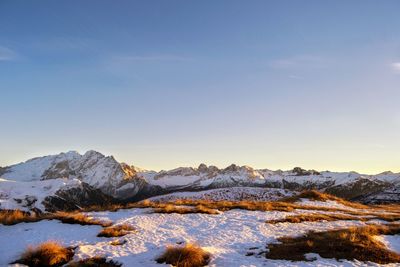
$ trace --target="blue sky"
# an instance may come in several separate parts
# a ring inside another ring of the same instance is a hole
[[[71,150],[84,151],[94,149],[114,156],[119,160],[150,169],[168,169],[180,166],[195,166],[202,162],[223,167],[231,163],[274,169],[289,169],[296,166],[321,170],[354,170],[367,173],[377,173],[385,170],[400,171],[400,34],[399,1],[116,1],[37,1],[1,0],[0,5],[0,90],[1,96],[0,167],[37,156]]]

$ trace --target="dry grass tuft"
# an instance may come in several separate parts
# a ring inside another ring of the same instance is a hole
[[[380,213],[378,214],[373,214],[373,217],[374,215],[376,219],[380,219],[388,222],[394,222],[400,220],[400,214],[390,214]]]
[[[220,214],[217,210],[206,207],[202,205],[198,205],[194,207],[183,207],[177,206],[173,204],[157,204],[154,209],[154,213],[170,213],[187,214],[192,213],[213,214]]]
[[[199,213],[218,214],[217,210],[221,211],[225,211],[233,209],[238,209],[268,211],[274,210],[283,211],[292,211],[296,206],[295,204],[283,202],[273,202],[251,201],[220,201],[198,200],[179,200],[171,202],[165,203],[150,202],[152,201],[141,202],[131,206],[134,208],[154,208],[156,212],[173,213]],[[176,207],[179,206],[193,206],[196,208],[184,207]]]
[[[113,260],[107,261],[107,259],[103,257],[92,257],[94,258],[90,258],[78,261],[79,262],[73,262],[67,265],[66,267],[118,267],[122,266],[122,264],[114,261]]]
[[[298,195],[286,198],[287,201],[290,202],[294,202],[304,198],[307,199],[319,201],[335,200],[339,198],[336,197],[325,193],[320,192],[316,190],[306,190],[308,191],[303,191],[299,194]]]
[[[84,214],[77,212],[61,212],[41,214],[37,214],[32,212],[28,212],[17,210],[0,210],[0,223],[6,225],[12,225],[23,222],[35,222],[46,219],[49,220],[59,220],[63,223],[71,224],[90,225],[100,225],[104,227],[110,226],[112,222],[106,222],[98,220],[91,218]]]
[[[289,202],[296,202],[300,200],[301,199],[308,199],[318,201],[324,201],[324,202],[329,200],[337,202],[343,205],[348,206],[354,208],[363,209],[367,209],[371,207],[359,203],[351,202],[341,198],[325,193],[320,192],[316,190],[306,190],[308,191],[304,191],[299,194],[295,196],[283,198],[282,201]]]
[[[27,212],[19,210],[0,210],[0,224],[8,225],[12,225],[17,224],[23,222],[36,222],[42,219],[39,216],[34,213]]]
[[[196,213],[211,214],[219,214],[218,210],[209,208],[203,205],[199,204],[200,205],[195,206],[195,209]]]
[[[210,259],[210,254],[202,249],[202,248],[196,245],[192,244],[187,244],[184,246],[171,246],[167,247],[166,251],[158,258],[155,260],[159,263],[163,263],[170,264],[177,267],[199,267],[207,265]]]
[[[130,231],[136,230],[133,227],[127,224],[120,224],[122,225],[117,225],[108,227],[103,229],[97,236],[100,237],[120,237],[129,234]]]
[[[365,221],[372,218],[368,218],[359,217],[343,214],[300,214],[298,215],[294,215],[288,216],[282,219],[272,220],[266,221],[266,223],[274,224],[279,223],[286,223],[284,222],[293,223],[312,222],[327,221],[348,220],[354,220]]]
[[[103,211],[107,211],[114,212],[119,210],[128,208],[128,206],[127,205],[117,204],[106,204],[104,205],[94,205],[82,208],[82,211],[87,212]]]
[[[26,251],[22,254],[20,259],[13,263],[17,263],[27,265],[31,267],[36,267],[61,266],[68,262],[72,259],[74,253],[72,249],[64,247],[58,243],[53,241],[49,241],[39,245],[35,247],[28,247]]]
[[[299,237],[286,237],[278,239],[279,244],[268,244],[269,253],[265,256],[270,259],[277,259],[299,261],[306,261],[304,254],[309,253],[316,253],[325,258],[345,259],[350,260],[368,261],[383,264],[400,262],[400,255],[387,249],[385,245],[374,238],[375,235],[391,235],[400,233],[400,224],[393,224],[389,225],[374,225],[322,232],[310,232],[303,236]]]
[[[111,240],[110,245],[115,246],[120,246],[125,244],[126,243],[128,242],[125,240],[119,240],[117,239],[112,241]]]
[[[152,210],[156,213],[175,213],[182,214],[193,213],[193,211],[194,209],[190,207],[182,207],[176,206],[172,204],[168,204],[164,205],[161,204]]]
[[[57,212],[52,215],[53,220],[54,219],[60,220],[63,223],[71,224],[90,225],[99,225],[105,227],[110,226],[112,222],[106,222],[88,217],[87,215],[77,212]]]

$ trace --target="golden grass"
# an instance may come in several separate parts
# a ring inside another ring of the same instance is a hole
[[[400,220],[400,214],[390,214],[380,213],[378,214],[374,213],[373,216],[375,216],[376,219],[379,219],[384,220],[390,222],[394,222]]]
[[[120,246],[126,243],[128,241],[124,240],[119,240],[117,239],[112,241],[111,240],[110,245],[116,246]]]
[[[17,224],[23,222],[36,222],[41,220],[40,216],[39,216],[34,213],[27,212],[19,210],[0,210],[0,223],[6,225],[12,225]]]
[[[302,199],[308,199],[318,201],[324,201],[324,202],[329,200],[334,201],[343,205],[359,209],[367,209],[371,207],[362,204],[348,201],[342,198],[337,197],[329,194],[320,192],[316,190],[306,190],[308,191],[304,191],[297,195],[290,197],[283,198],[282,201],[287,202],[296,202]]]
[[[199,267],[207,265],[210,259],[210,254],[202,249],[202,248],[196,245],[192,244],[187,244],[184,246],[168,246],[165,252],[158,258],[155,260],[159,263],[163,263],[170,264],[177,267]]]
[[[205,211],[206,214],[212,210],[212,214],[216,214],[215,210],[224,211],[235,209],[255,210],[268,211],[272,210],[287,211],[292,211],[296,205],[291,203],[281,202],[273,202],[251,201],[220,201],[198,200],[178,200],[166,203],[162,203],[147,201],[140,202],[130,206],[133,208],[150,208],[167,210],[171,210],[180,208],[176,206],[193,206],[198,209],[190,209],[190,207],[182,207],[186,209],[178,210],[178,212],[189,213]]]
[[[219,214],[218,210],[209,208],[203,205],[200,204],[195,206],[196,213],[211,214]]]
[[[103,205],[94,205],[82,208],[81,212],[82,211],[87,212],[106,211],[114,212],[119,210],[122,209],[127,209],[129,204],[124,204],[126,205],[120,204],[105,204]]]
[[[396,204],[378,205],[369,206],[345,200],[341,198],[314,190],[306,190],[295,196],[284,198],[278,201],[220,201],[200,200],[180,199],[164,203],[147,200],[134,203],[118,204],[112,204],[105,206],[93,206],[85,209],[85,211],[101,211],[105,210],[114,211],[121,209],[138,208],[150,208],[157,209],[156,212],[171,213],[182,213],[180,214],[201,212],[205,208],[209,210],[203,213],[212,214],[216,214],[214,210],[225,211],[233,209],[258,210],[261,211],[291,211],[298,209],[338,212],[345,212],[354,215],[375,215],[384,211],[400,215],[400,205]],[[297,203],[293,203],[298,201],[303,198],[306,198],[311,200],[324,201],[330,200],[355,209],[364,210],[362,211],[350,211],[344,208],[336,208],[316,206],[307,206]],[[196,211],[191,212],[188,208],[183,209],[173,208],[170,206],[166,208],[168,204],[176,206],[199,206]],[[386,216],[388,221],[395,221],[390,216]],[[373,212],[374,214],[368,214],[366,210]]]
[[[65,267],[118,267],[122,266],[122,264],[112,260],[108,261],[107,260],[106,258],[102,257],[92,257],[94,258],[90,258],[82,260],[76,262],[72,262]]]
[[[90,225],[100,225],[104,227],[110,226],[112,222],[106,222],[91,218],[86,215],[82,213],[76,212],[61,212],[41,214],[39,215],[31,212],[27,212],[19,210],[0,210],[0,223],[6,225],[13,225],[18,223],[27,222],[36,222],[42,220],[53,220],[53,219],[61,221],[63,223],[71,224]]]
[[[27,265],[31,267],[36,267],[61,266],[68,262],[72,259],[74,253],[72,249],[64,247],[58,243],[54,241],[49,241],[34,247],[31,246],[27,248],[25,252],[21,255],[20,259],[15,262],[16,263]]]
[[[202,205],[197,205],[194,207],[184,207],[178,206],[171,204],[157,204],[154,209],[154,213],[170,213],[187,214],[192,213],[213,214],[220,214],[217,210],[206,207]]]
[[[133,227],[127,224],[121,224],[119,225],[111,226],[103,229],[97,236],[100,237],[120,237],[126,235],[130,232],[136,229],[133,228]]]
[[[393,224],[389,225],[374,225],[322,232],[310,232],[303,236],[299,237],[286,237],[278,239],[279,244],[268,244],[269,253],[265,256],[270,259],[275,259],[299,261],[306,261],[304,254],[309,253],[316,253],[325,258],[345,259],[350,260],[368,261],[383,264],[400,262],[400,255],[387,249],[385,245],[374,238],[375,235],[391,235],[400,233],[400,224]]]
[[[70,224],[91,225],[99,225],[105,227],[110,226],[112,222],[106,222],[88,217],[87,215],[77,212],[57,212],[51,215],[51,219],[56,219],[62,221],[60,222]]]
[[[293,223],[312,222],[327,221],[348,220],[354,220],[365,221],[369,219],[362,217],[358,217],[350,215],[342,214],[301,214],[297,215],[294,215],[288,216],[282,219],[279,219],[266,221],[266,223],[274,224],[279,223],[286,223],[284,222]]]
[[[391,212],[396,213],[400,213],[400,204],[382,204],[380,205],[371,205],[371,207],[377,210],[382,210]]]
[[[163,203],[153,202],[149,201],[132,204],[132,208],[145,208],[164,209],[166,205],[179,206],[201,206],[205,208],[222,211],[226,211],[234,209],[240,209],[254,211],[283,211],[288,212],[293,211],[297,209],[312,210],[320,211],[341,212],[349,212],[348,209],[317,206],[309,206],[283,201],[221,201],[199,200],[184,200],[180,200],[172,201],[167,203]],[[170,207],[166,209],[173,209]],[[186,211],[182,211],[183,214]]]

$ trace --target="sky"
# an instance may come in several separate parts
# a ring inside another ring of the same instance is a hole
[[[195,1],[158,0],[146,1],[40,1],[0,0],[0,166],[7,166],[33,157],[73,150],[83,153],[92,149],[133,165],[155,170],[170,169],[180,166],[196,166],[201,163],[225,167],[232,163],[270,169],[289,169],[298,166],[308,169],[377,173],[389,170],[400,173],[400,6],[400,1],[339,0],[335,1],[256,1],[215,0]]]

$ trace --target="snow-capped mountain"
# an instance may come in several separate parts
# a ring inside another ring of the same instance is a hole
[[[73,151],[44,157],[34,158],[22,163],[6,167],[0,168],[0,208],[11,208],[18,207],[47,209],[47,210],[68,208],[72,209],[77,206],[97,204],[90,200],[96,199],[98,205],[104,202],[136,200],[177,191],[196,191],[220,188],[241,187],[253,187],[274,188],[294,190],[317,189],[350,199],[356,199],[362,201],[371,201],[371,197],[379,202],[374,195],[385,194],[385,201],[400,201],[400,193],[398,189],[400,182],[400,174],[387,172],[376,175],[365,175],[354,172],[337,172],[306,170],[298,167],[288,171],[274,171],[266,169],[255,169],[248,166],[238,166],[233,164],[223,169],[212,166],[201,164],[196,168],[188,167],[182,167],[167,171],[148,171],[124,163],[120,163],[112,156],[107,156],[95,151],[89,151],[82,155]]]
[[[72,150],[71,152],[63,153],[56,155],[34,158],[22,163],[0,169],[0,176],[5,179],[22,182],[28,182],[55,179],[62,179],[71,180],[76,179],[93,187],[100,190],[106,194],[116,198],[126,198],[136,195],[139,190],[146,181],[142,178],[136,175],[136,170],[126,164],[117,162],[113,156],[107,156],[95,151],[89,151],[82,155]]]

